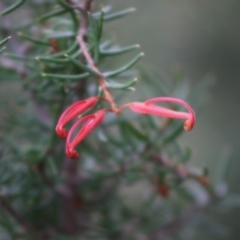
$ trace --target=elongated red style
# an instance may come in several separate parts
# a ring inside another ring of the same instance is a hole
[[[66,144],[66,153],[69,158],[74,159],[78,158],[79,155],[75,148],[85,137],[89,135],[92,130],[96,128],[99,124],[101,124],[105,116],[105,109],[102,109],[93,114],[85,116],[79,119],[71,128],[67,137]],[[84,122],[86,122],[74,137],[73,135],[77,127]]]
[[[188,131],[190,131],[193,127],[195,123],[195,114],[193,110],[189,104],[184,101],[180,99],[169,97],[159,97],[157,98],[153,98],[148,100],[144,102],[133,102],[127,105],[133,111],[142,114],[147,114],[154,115],[162,117],[171,118],[182,119],[186,119],[186,120],[184,124],[184,129]],[[167,102],[176,103],[181,105],[185,107],[189,112],[184,112],[172,110],[167,108],[152,104],[158,102]]]
[[[89,99],[79,101],[71,105],[64,111],[60,117],[58,122],[56,126],[56,133],[57,133],[59,137],[66,138],[68,134],[67,130],[64,127],[65,125],[76,117],[84,112],[89,109],[95,106],[98,101],[98,97],[94,96],[95,97],[87,98]]]

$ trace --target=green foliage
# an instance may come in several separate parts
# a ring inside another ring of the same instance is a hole
[[[19,1],[15,1],[15,3],[7,7],[7,8],[0,12],[0,16],[2,16],[10,13],[15,10],[23,4],[25,4],[23,3],[27,0],[17,0]]]
[[[191,157],[191,150],[180,146],[177,141],[183,131],[182,122],[175,120],[165,120],[158,117],[134,115],[127,110],[114,119],[109,113],[106,120],[87,138],[79,145],[80,158],[77,162],[65,158],[64,140],[58,138],[55,132],[56,123],[63,110],[75,101],[95,95],[104,96],[97,82],[99,75],[83,58],[83,52],[76,38],[79,33],[79,23],[83,19],[76,6],[70,5],[71,1],[57,0],[55,1],[27,1],[24,6],[31,14],[27,15],[23,25],[15,25],[9,32],[18,32],[17,47],[27,44],[24,52],[16,51],[13,46],[3,55],[2,60],[8,81],[13,81],[13,85],[21,85],[21,89],[11,89],[11,98],[6,109],[1,105],[0,191],[0,227],[0,239],[137,239],[142,236],[148,239],[174,239],[177,234],[188,227],[197,229],[208,217],[202,215],[202,221],[193,221],[184,215],[189,212],[194,215],[207,208],[219,197],[214,186],[209,186],[202,174],[205,169],[191,174],[187,164]],[[105,22],[123,17],[133,12],[134,8],[112,13],[109,6],[88,15],[89,27],[87,33],[87,48],[105,79],[106,86],[113,91],[117,103],[126,103],[133,99],[144,100],[153,96],[173,95],[187,100],[198,108],[209,88],[209,81],[202,81],[196,95],[183,76],[178,76],[172,81],[166,81],[153,68],[140,66],[139,74],[130,70],[142,58],[143,52],[131,57],[119,68],[112,70],[119,63],[118,57],[124,54],[130,54],[140,47],[136,44],[125,47],[121,47],[107,36]],[[18,1],[1,13],[3,15],[12,11],[25,2]],[[101,102],[90,112],[106,105]],[[199,195],[206,197],[206,201],[201,202]],[[10,38],[0,41],[0,47]],[[198,211],[189,210],[187,206],[192,206]],[[171,232],[171,227],[175,222],[177,226]],[[136,87],[136,77],[141,79]],[[8,75],[8,70],[14,73]]]

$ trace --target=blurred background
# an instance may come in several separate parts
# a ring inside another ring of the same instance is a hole
[[[240,25],[240,0],[150,0],[146,1],[132,0],[110,0],[105,3],[114,3],[115,9],[121,9],[127,6],[135,6],[138,12],[110,25],[112,36],[117,38],[122,44],[139,43],[145,53],[144,62],[155,66],[164,77],[171,79],[176,69],[180,69],[193,85],[209,75],[216,80],[203,109],[197,115],[197,124],[193,131],[184,135],[181,139],[181,144],[190,146],[192,150],[192,163],[202,167],[207,165],[213,182],[216,175],[216,166],[220,158],[229,153],[230,169],[228,179],[229,192],[235,196],[240,193],[239,183],[240,179],[240,143],[239,139],[240,133],[240,110],[239,106],[240,98]],[[239,226],[240,208],[235,208],[220,220],[228,225],[231,239],[240,239],[240,230]],[[240,198],[234,198],[236,204],[236,200],[240,206]]]

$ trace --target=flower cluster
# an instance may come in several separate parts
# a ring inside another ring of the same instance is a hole
[[[56,127],[56,132],[60,138],[66,138],[66,153],[69,158],[73,159],[77,159],[79,155],[75,149],[77,145],[85,139],[91,132],[94,129],[103,122],[105,116],[108,109],[101,109],[92,114],[86,115],[81,117],[74,123],[69,132],[63,127],[68,123],[78,116],[89,110],[95,106],[99,100],[99,98],[95,96],[87,99],[79,101],[75,103],[70,106],[64,111],[60,117]],[[159,97],[150,99],[144,102],[133,102],[126,104],[120,108],[120,113],[123,109],[128,108],[135,112],[141,114],[148,114],[168,118],[185,119],[184,129],[188,131],[192,129],[195,123],[195,115],[193,109],[184,101],[180,99],[169,97]],[[177,111],[163,107],[155,105],[155,103],[159,102],[167,102],[179,104],[185,107],[189,111],[187,112]],[[77,132],[77,128],[82,124],[84,125]]]

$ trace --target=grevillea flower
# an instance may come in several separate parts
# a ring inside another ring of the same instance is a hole
[[[57,133],[59,137],[66,138],[68,134],[67,130],[64,127],[65,125],[76,117],[80,114],[89,109],[95,106],[98,100],[98,97],[94,96],[85,100],[82,100],[75,103],[70,106],[64,111],[60,117],[56,127],[56,133]]]
[[[66,144],[66,153],[69,158],[74,159],[78,158],[79,155],[75,148],[86,136],[90,134],[90,132],[100,124],[103,120],[105,116],[105,109],[102,109],[91,115],[87,115],[79,119],[71,128],[67,137]],[[73,137],[73,135],[77,127],[84,122],[86,122],[85,123],[76,135],[76,136]]]
[[[182,119],[186,119],[186,120],[184,124],[184,129],[188,131],[190,131],[193,127],[195,123],[195,114],[193,110],[188,103],[180,99],[168,97],[159,97],[157,98],[153,98],[148,100],[144,102],[133,102],[126,105],[133,111],[142,114],[147,114],[154,115],[162,117],[171,118]],[[163,107],[152,104],[158,102],[167,102],[176,103],[181,105],[185,107],[189,112],[182,112],[173,110]]]

